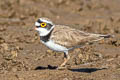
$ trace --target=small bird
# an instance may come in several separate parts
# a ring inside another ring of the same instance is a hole
[[[50,49],[54,51],[63,52],[64,54],[64,61],[57,69],[63,68],[66,64],[70,58],[69,54],[67,53],[71,50],[75,49],[76,48],[80,48],[83,44],[85,44],[83,45],[88,44],[92,42],[95,42],[101,40],[105,38],[109,38],[113,36],[111,35],[107,35],[97,34],[89,33],[82,31],[81,31],[77,29],[72,28],[68,26],[62,25],[55,25],[50,19],[46,18],[39,18],[35,23],[35,31],[36,29],[39,34],[41,43],[42,43]]]

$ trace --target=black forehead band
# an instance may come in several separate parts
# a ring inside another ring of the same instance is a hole
[[[38,23],[42,23],[42,22],[39,18],[37,21]]]
[[[37,21],[38,23],[42,23],[42,22],[39,18]],[[48,23],[46,24],[48,24],[52,26],[52,24]]]

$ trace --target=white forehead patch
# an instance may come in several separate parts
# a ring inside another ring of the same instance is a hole
[[[40,20],[46,23],[54,24],[51,22],[53,21],[44,20],[46,19],[39,18]]]
[[[35,21],[35,26],[40,26],[40,23],[36,22]]]

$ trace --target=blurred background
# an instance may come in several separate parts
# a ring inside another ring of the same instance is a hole
[[[120,78],[120,0],[0,0],[0,76],[1,80],[41,80],[39,79],[46,80],[119,80]],[[34,29],[34,24],[36,20],[41,17],[46,17],[50,19],[56,24],[67,25],[73,28],[74,28],[88,32],[92,33],[111,34],[115,35],[115,38],[105,40],[97,43],[98,44],[89,45],[83,49],[74,51],[70,54],[72,57],[70,61],[66,64],[72,68],[69,70],[65,70],[61,71],[57,70],[51,70],[47,69],[47,65],[57,66],[58,65],[63,61],[63,54],[59,54],[51,51],[39,42],[39,37]],[[39,66],[40,70],[34,70]],[[46,69],[45,70],[41,70],[42,69]]]

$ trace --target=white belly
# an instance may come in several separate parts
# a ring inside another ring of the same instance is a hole
[[[55,51],[60,51],[61,52],[68,51],[68,49],[66,47],[56,44],[51,40],[47,42],[41,42],[44,44],[49,48]]]

